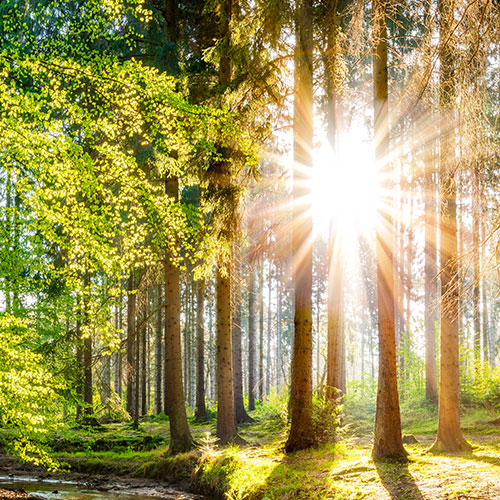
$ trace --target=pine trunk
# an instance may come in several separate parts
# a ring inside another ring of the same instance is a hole
[[[433,156],[431,153],[426,165],[424,175],[424,214],[425,220],[424,237],[425,241],[424,246],[424,309],[425,351],[426,395],[426,399],[431,402],[437,402],[437,379],[436,356],[436,334],[435,330],[436,322],[436,318],[435,309],[437,305],[437,282],[436,284],[437,268],[436,207],[436,187],[434,177]]]
[[[451,40],[454,18],[454,0],[442,0],[439,4],[439,54],[440,64],[439,101],[441,116],[440,150],[439,169],[441,189],[440,251],[442,268],[441,275],[441,350],[438,428],[436,439],[431,450],[436,451],[464,451],[472,449],[464,438],[460,425],[459,376],[458,301],[458,290],[455,261],[457,254],[457,223],[456,186],[453,173],[455,168],[453,139],[449,124],[450,116],[454,106],[455,85],[454,62],[454,52]]]
[[[379,367],[377,401],[375,420],[373,454],[374,459],[406,455],[402,441],[398,390],[397,383],[396,348],[394,308],[394,274],[393,251],[393,222],[389,210],[379,209],[379,216],[383,229],[377,229],[376,242],[377,270],[377,295],[379,330]],[[387,184],[390,178],[390,168],[388,160],[389,148],[388,80],[387,57],[387,0],[372,0],[373,22],[373,52],[374,134],[376,160]],[[385,201],[387,206],[393,206],[390,197]],[[391,185],[386,185],[384,191],[390,192]]]
[[[205,334],[204,321],[204,304],[205,282],[201,279],[197,284],[197,354],[196,405],[196,409],[195,416],[198,421],[206,418],[205,391],[205,383],[204,368],[205,358],[204,354],[205,346],[204,338]]]
[[[313,124],[313,0],[297,0],[295,12],[295,21],[296,41],[294,57],[295,62],[294,83],[294,116],[293,131],[294,153],[293,190],[292,195],[294,202],[292,212],[292,258],[294,285],[294,332],[290,400],[290,417],[291,425],[285,448],[287,453],[307,448],[315,444],[312,422],[312,265],[312,217],[310,208],[310,193],[306,185],[312,169]]]
[[[163,309],[162,304],[163,299],[161,286],[157,286],[157,305],[158,309],[157,314],[157,319],[155,341],[155,409],[157,414],[162,413],[162,370],[163,366],[162,359],[162,313]]]
[[[257,314],[256,307],[256,276],[254,266],[249,263],[248,304],[248,407],[249,411],[255,410],[255,390],[256,382],[255,378],[256,366],[256,319]]]
[[[165,366],[164,400],[168,402],[167,407],[170,426],[170,442],[169,453],[173,454],[187,451],[192,448],[194,444],[188,424],[184,397],[181,341],[180,320],[180,273],[178,267],[174,264],[171,252],[167,250],[164,265],[165,289],[165,331],[164,344]],[[172,202],[177,203],[179,199],[179,190],[178,179],[174,177],[168,177],[166,183],[166,193]]]

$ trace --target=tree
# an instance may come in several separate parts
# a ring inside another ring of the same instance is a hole
[[[293,169],[292,250],[295,306],[293,351],[290,400],[290,415],[291,427],[285,446],[287,453],[310,447],[315,444],[312,422],[312,218],[310,202],[306,201],[309,195],[307,183],[311,176],[313,139],[313,4],[311,0],[298,0],[295,9],[295,42],[294,59],[295,63],[294,84],[293,129],[294,171]]]
[[[205,359],[204,355],[205,345],[204,338],[205,334],[204,321],[204,317],[205,287],[205,283],[202,279],[197,282],[197,314],[196,318],[197,340],[197,356],[196,401],[196,407],[195,416],[198,421],[206,418],[205,391],[204,360]]]
[[[377,294],[379,333],[379,363],[377,401],[374,434],[374,443],[372,453],[374,458],[381,458],[405,455],[401,433],[401,426],[397,380],[394,301],[393,226],[391,214],[392,206],[390,196],[384,206],[379,208],[379,226],[376,237],[377,275]],[[388,70],[387,63],[387,0],[372,0],[373,19],[372,24],[373,54],[372,53],[374,105],[374,135],[376,160],[380,172],[384,177],[385,187],[390,188],[391,169],[388,156],[389,150]]]
[[[441,0],[438,5],[439,15],[439,58],[440,62],[439,83],[440,135],[440,146],[439,167],[441,202],[441,216],[439,229],[441,266],[441,349],[438,427],[436,439],[431,448],[432,451],[467,451],[473,449],[463,436],[460,424],[459,375],[458,308],[458,291],[456,270],[457,242],[456,185],[454,176],[455,166],[453,140],[449,124],[454,105],[455,91],[453,30],[455,7],[455,0]]]

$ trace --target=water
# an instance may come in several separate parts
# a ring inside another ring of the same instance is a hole
[[[100,491],[84,484],[70,481],[65,481],[53,479],[42,479],[26,477],[18,477],[0,476],[0,488],[4,488],[16,490],[22,489],[28,493],[50,500],[62,499],[65,500],[153,500],[165,499],[174,500],[192,500],[201,498],[201,497],[188,494],[171,489],[128,486],[116,485],[105,485],[106,491]]]

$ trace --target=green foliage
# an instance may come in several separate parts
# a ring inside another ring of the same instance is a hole
[[[488,366],[484,366],[477,369],[475,374],[472,374],[468,377],[464,377],[461,384],[461,398],[462,404],[468,405],[485,406],[500,411],[500,368],[492,369]]]
[[[340,397],[335,402],[326,397],[326,387],[320,387],[314,391],[313,400],[313,419],[314,435],[318,444],[334,443],[339,436],[340,416],[342,412],[342,402]]]
[[[52,374],[47,367],[42,356],[32,350],[36,337],[34,332],[27,322],[10,315],[2,315],[0,319],[0,425],[10,430],[9,436],[6,443],[8,448],[23,460],[44,465],[52,469],[58,465],[48,454],[46,445],[48,434],[56,427],[58,392],[64,388],[63,382]]]
[[[377,382],[374,378],[366,376],[363,381],[357,381],[349,383],[344,398],[344,422],[350,430],[356,434],[364,434],[372,432],[375,416],[376,404]]]

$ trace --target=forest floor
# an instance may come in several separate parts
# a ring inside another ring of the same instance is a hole
[[[71,468],[71,472],[58,473],[67,476],[78,474],[82,477],[100,479],[126,478],[132,481],[167,480],[187,491],[206,494],[214,498],[225,498],[237,500],[307,500],[339,499],[394,500],[431,500],[438,499],[483,500],[500,499],[500,429],[489,423],[497,414],[484,409],[468,409],[462,419],[466,436],[475,448],[471,454],[432,454],[427,451],[435,435],[435,419],[406,422],[405,432],[413,434],[419,442],[407,446],[410,458],[406,461],[374,461],[371,457],[372,435],[360,432],[363,426],[349,426],[343,438],[336,445],[327,445],[286,456],[282,450],[286,432],[278,416],[259,414],[254,423],[242,425],[240,434],[249,444],[244,447],[217,448],[211,435],[214,430],[214,420],[199,425],[191,421],[193,432],[201,447],[193,452],[173,457],[166,456],[168,445],[168,420],[155,417],[146,418],[141,423],[139,432],[132,429],[129,424],[108,424],[97,430],[63,428],[55,441],[56,454],[61,462]],[[0,466],[5,470],[5,460]]]

